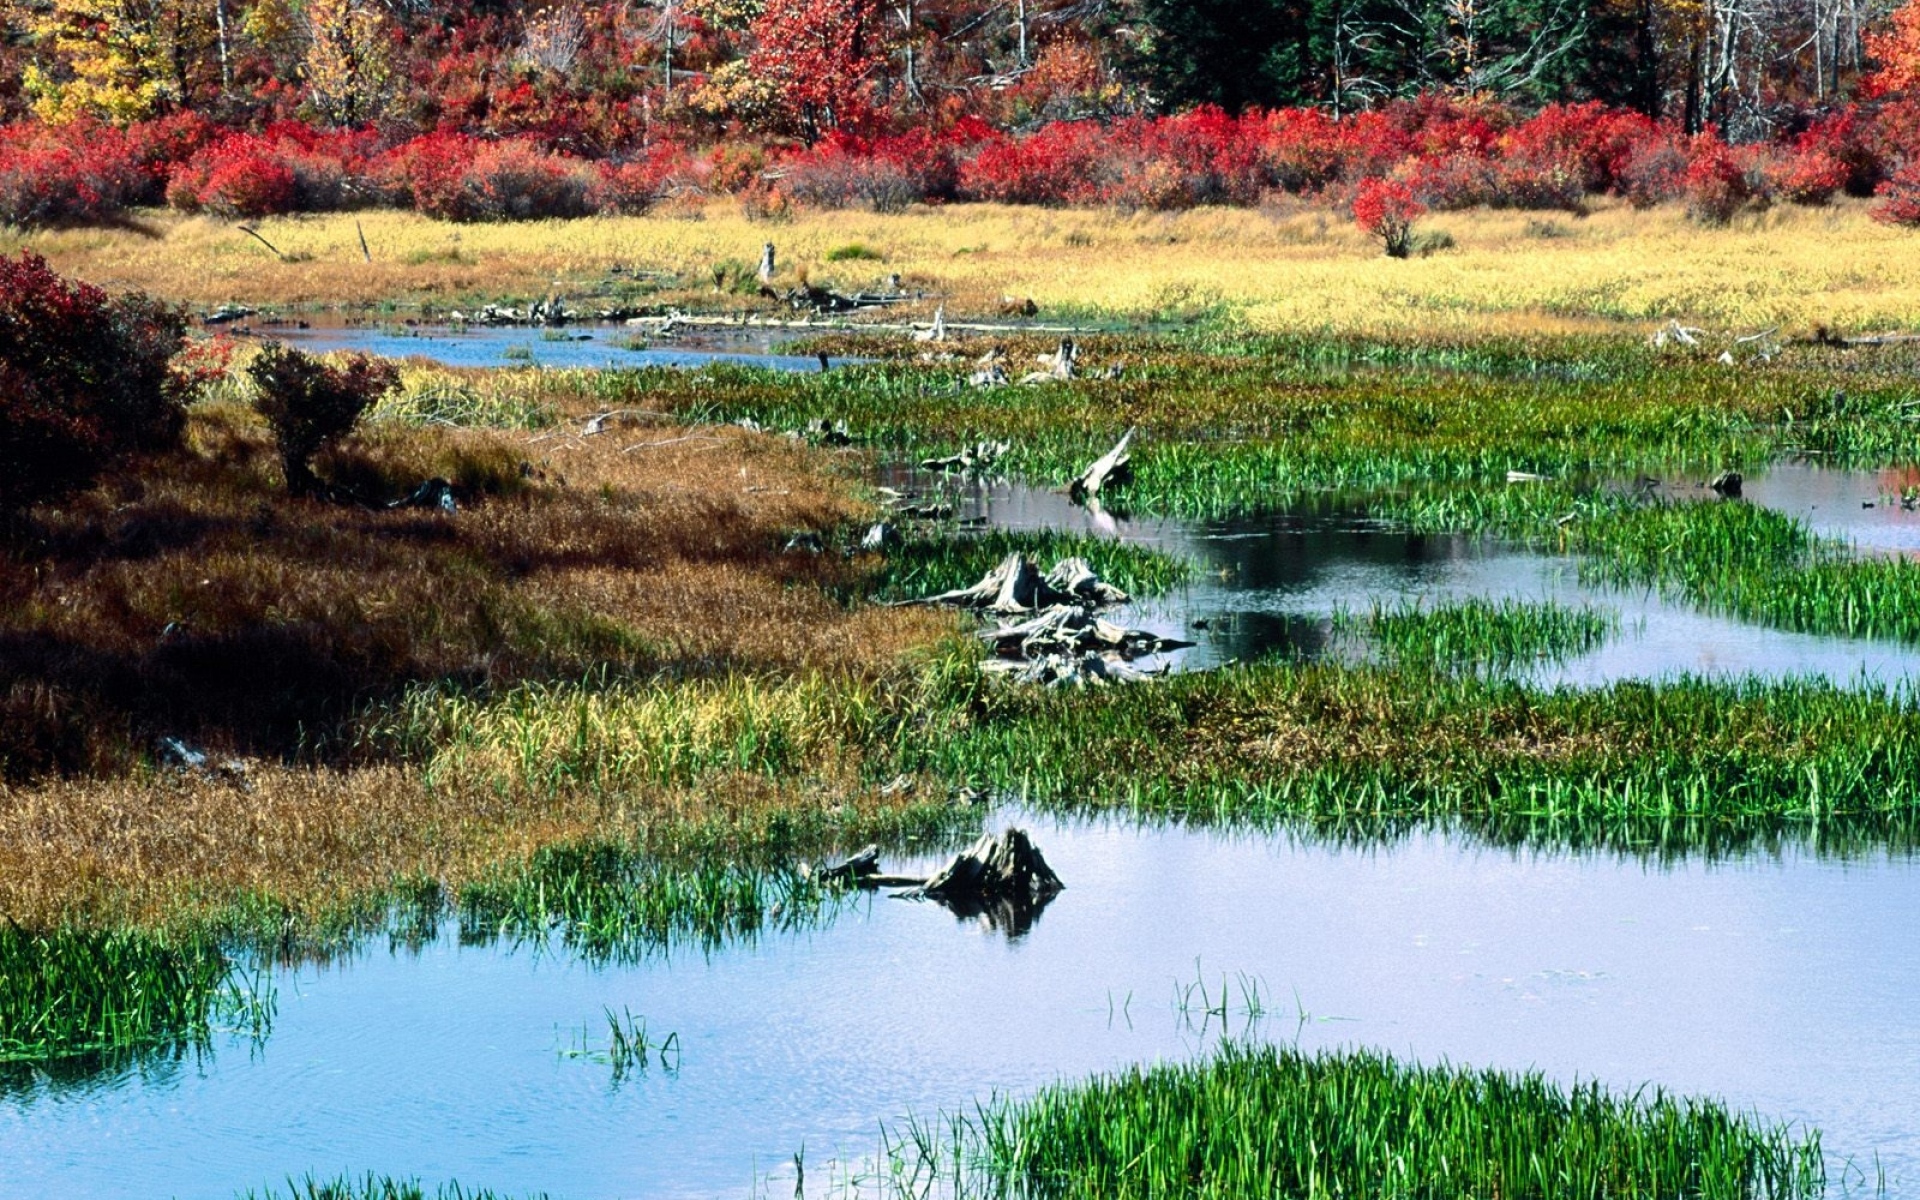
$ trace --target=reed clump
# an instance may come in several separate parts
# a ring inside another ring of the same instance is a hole
[[[210,1010],[230,981],[230,962],[217,947],[202,939],[176,940],[136,931],[65,928],[40,934],[10,922],[0,925],[0,1061],[27,1060],[204,1039]]]
[[[935,1179],[963,1197],[1123,1198],[1186,1195],[1222,1198],[1496,1196],[1524,1200],[1592,1196],[1704,1200],[1808,1200],[1825,1194],[1826,1172],[1818,1134],[1735,1112],[1719,1102],[1642,1089],[1620,1096],[1590,1082],[1564,1087],[1536,1074],[1405,1064],[1386,1054],[1362,1050],[1310,1053],[1291,1048],[1230,1043],[1203,1062],[1135,1068],[1083,1082],[1056,1084],[1025,1100],[997,1100],[952,1123],[947,1136],[895,1142],[882,1192],[905,1195]]]
[[[1509,667],[1538,660],[1563,661],[1602,646],[1618,629],[1618,616],[1590,608],[1574,608],[1554,602],[1528,602],[1509,599],[1494,601],[1473,598],[1428,606],[1418,601],[1376,603],[1365,617],[1345,609],[1336,611],[1331,622],[1335,634],[1360,639],[1376,647],[1388,660],[1408,665]]]

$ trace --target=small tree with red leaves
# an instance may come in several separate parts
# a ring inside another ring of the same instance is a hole
[[[811,144],[832,130],[860,126],[871,110],[870,83],[882,60],[878,52],[878,0],[768,0],[751,27],[755,45],[747,63],[752,76],[772,85],[783,116],[789,126]]]
[[[1427,211],[1406,183],[1392,179],[1367,179],[1358,186],[1352,206],[1353,215],[1357,225],[1370,235],[1382,241],[1386,255],[1395,258],[1407,258],[1412,248],[1412,222]]]

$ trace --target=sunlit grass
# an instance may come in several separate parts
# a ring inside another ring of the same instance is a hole
[[[1372,1050],[1308,1053],[1288,1048],[1230,1043],[1203,1062],[1136,1067],[1084,1081],[1056,1083],[1025,1099],[997,1099],[969,1115],[913,1126],[888,1142],[873,1182],[881,1196],[1031,1197],[1114,1200],[1185,1195],[1217,1198],[1491,1196],[1528,1200],[1570,1196],[1715,1200],[1808,1200],[1825,1194],[1826,1172],[1818,1133],[1732,1111],[1721,1102],[1643,1090],[1620,1095],[1588,1081],[1565,1088],[1537,1074],[1407,1064]]]
[[[660,270],[677,281],[657,298],[732,308],[740,299],[712,291],[714,264],[756,261],[763,241],[779,243],[783,263],[849,289],[867,285],[882,267],[865,259],[830,261],[835,251],[855,243],[878,255],[912,287],[947,300],[950,314],[994,312],[1003,296],[1035,299],[1045,315],[1114,314],[1172,320],[1231,318],[1255,329],[1421,334],[1554,333],[1680,319],[1741,329],[1906,326],[1920,307],[1920,286],[1904,267],[1913,235],[1870,221],[1865,204],[1845,201],[1818,210],[1785,205],[1714,230],[1689,223],[1675,206],[1640,212],[1607,201],[1552,240],[1531,235],[1527,212],[1460,212],[1431,217],[1424,224],[1451,234],[1456,248],[1418,261],[1389,260],[1341,213],[1317,205],[1289,205],[1269,211],[1214,209],[1168,214],[959,205],[884,215],[850,211],[802,213],[776,225],[747,219],[735,202],[725,200],[646,217],[456,226],[392,211],[265,220],[260,231],[295,261],[281,262],[225,222],[159,212],[143,217],[158,237],[99,229],[0,235],[0,250],[31,244],[62,270],[108,286],[139,286],[198,304],[237,300],[316,304],[543,297],[555,288],[578,297],[609,288],[612,265]],[[362,261],[355,221],[364,227],[373,262]]]

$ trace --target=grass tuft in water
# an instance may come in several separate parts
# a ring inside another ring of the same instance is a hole
[[[1616,1096],[1592,1082],[1564,1088],[1538,1074],[1409,1065],[1372,1050],[1306,1053],[1295,1049],[1230,1043],[1200,1063],[1144,1067],[1044,1089],[1029,1099],[992,1101],[940,1132],[918,1128],[887,1143],[880,1194],[919,1196],[934,1184],[953,1197],[1043,1197],[1059,1200],[1200,1196],[1229,1200],[1278,1197],[1497,1197],[1525,1200],[1580,1196],[1733,1200],[1799,1200],[1823,1195],[1827,1177],[1818,1135],[1731,1111],[1718,1101],[1678,1097],[1656,1090]]]
[[[266,976],[242,973],[213,943],[201,940],[171,941],[159,935],[130,930],[100,931],[69,929],[39,933],[8,923],[0,926],[0,1061],[45,1059],[146,1046],[203,1042],[213,1021],[261,1035],[272,1019],[272,993]]]
[[[250,1189],[240,1195],[240,1200],[545,1200],[546,1193],[531,1193],[521,1198],[487,1189],[466,1189],[456,1182],[445,1183],[429,1191],[416,1179],[400,1179],[369,1174],[363,1177],[342,1176],[326,1180],[309,1175],[298,1180],[287,1178],[284,1192],[272,1187],[258,1191]]]
[[[1417,600],[1375,605],[1369,615],[1363,617],[1343,608],[1333,613],[1333,633],[1371,642],[1391,662],[1422,666],[1476,666],[1509,667],[1538,660],[1564,661],[1602,646],[1618,630],[1618,616],[1588,608],[1573,608],[1552,602],[1496,601],[1475,598],[1428,607]]]

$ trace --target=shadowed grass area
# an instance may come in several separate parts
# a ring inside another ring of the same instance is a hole
[[[997,1100],[966,1116],[894,1141],[879,1187],[883,1195],[919,1195],[934,1181],[955,1197],[1131,1198],[1182,1195],[1220,1198],[1490,1196],[1529,1200],[1576,1196],[1705,1200],[1810,1200],[1825,1193],[1826,1172],[1818,1134],[1734,1112],[1719,1102],[1644,1091],[1619,1096],[1589,1082],[1563,1088],[1538,1074],[1409,1065],[1374,1051],[1307,1052],[1231,1042],[1201,1063],[1144,1067],[1049,1087],[1024,1100]]]

